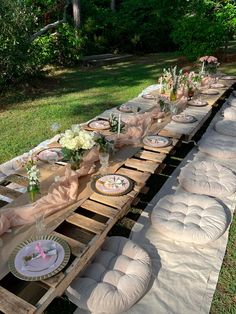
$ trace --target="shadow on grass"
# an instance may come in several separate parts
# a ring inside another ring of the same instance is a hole
[[[146,78],[155,80],[161,73],[164,67],[168,67],[177,63],[176,53],[153,55],[142,57],[137,57],[130,61],[105,66],[97,68],[84,69],[80,67],[69,69],[56,70],[53,76],[47,76],[41,80],[36,79],[23,86],[16,87],[13,91],[8,91],[5,95],[1,97],[1,109],[7,110],[15,105],[19,106],[23,102],[42,98],[44,99],[50,97],[61,97],[64,95],[72,93],[78,93],[98,88],[118,88],[131,87],[143,82]]]

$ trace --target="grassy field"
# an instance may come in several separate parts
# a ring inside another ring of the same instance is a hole
[[[43,80],[35,80],[26,85],[12,89],[0,98],[0,144],[1,150],[0,159],[1,163],[31,149],[43,140],[52,136],[50,129],[52,123],[57,122],[62,125],[62,130],[68,128],[74,123],[84,122],[107,109],[123,103],[139,94],[147,86],[155,83],[163,68],[168,67],[177,63],[183,64],[183,60],[175,54],[158,54],[138,57],[129,62],[89,69],[74,68],[70,69],[56,69]],[[235,219],[231,226],[229,242],[219,281],[212,305],[211,314],[217,314],[222,313],[235,314],[236,292],[236,282],[232,279],[236,277],[236,263],[235,246],[236,224]],[[236,63],[228,63],[221,66],[223,72],[236,75]]]

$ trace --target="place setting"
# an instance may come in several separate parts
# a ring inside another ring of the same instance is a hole
[[[98,119],[90,121],[87,125],[88,128],[94,130],[106,130],[110,129],[110,124],[108,120],[102,119]]]
[[[133,189],[134,183],[130,178],[124,175],[114,174],[106,174],[104,175],[100,175],[95,177],[91,184],[92,189],[96,192],[103,195],[112,196],[121,196],[127,194]]]
[[[15,248],[10,257],[8,262],[8,266],[13,275],[22,280],[29,281],[36,281],[46,279],[55,275],[63,269],[67,264],[70,258],[70,248],[66,241],[56,236],[52,235],[45,235],[47,236],[37,237],[24,241]]]
[[[189,106],[199,107],[203,107],[208,105],[208,102],[202,99],[191,99],[193,100],[189,100],[188,103]]]
[[[193,123],[197,121],[197,119],[193,116],[188,114],[182,113],[181,114],[175,115],[172,116],[172,120],[175,122],[180,123]]]
[[[202,89],[201,91],[201,94],[208,95],[218,95],[219,93],[220,92],[216,89],[210,88],[206,89]]]
[[[156,148],[163,148],[171,145],[172,144],[172,140],[167,137],[156,135],[149,135],[145,137],[144,136],[143,142],[145,145]]]

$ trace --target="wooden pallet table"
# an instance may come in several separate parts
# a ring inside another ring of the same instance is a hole
[[[173,140],[172,145],[164,150],[156,151],[149,147],[141,146],[137,148],[125,148],[117,153],[115,160],[108,169],[108,172],[114,172],[119,174],[123,174],[131,178],[135,183],[133,189],[127,194],[119,197],[102,195],[91,190],[89,182],[92,178],[81,178],[81,189],[86,190],[81,198],[79,202],[71,205],[60,213],[57,213],[46,219],[47,228],[50,233],[63,239],[70,245],[72,257],[67,267],[57,275],[46,280],[42,280],[38,282],[34,282],[34,288],[30,282],[24,282],[8,274],[0,282],[0,312],[8,314],[12,313],[16,308],[19,313],[42,313],[55,297],[62,295],[68,286],[75,277],[80,274],[100,248],[108,233],[118,220],[125,216],[144,188],[152,173],[161,171],[166,155],[171,152],[178,142],[177,140]],[[12,196],[16,192],[7,187],[8,183],[16,182],[26,187],[25,177],[21,175],[10,176],[4,179],[5,186],[0,184],[0,191]],[[48,174],[47,165],[41,164],[44,170],[45,182],[45,187],[45,192],[53,179]],[[19,192],[14,195],[15,200],[12,204],[22,203],[26,196]],[[17,292],[11,282],[16,281],[21,287]],[[20,242],[28,238],[28,234],[24,237],[17,240]],[[11,235],[3,235],[3,239],[9,237]],[[59,167],[59,171],[63,172],[63,167]],[[27,228],[24,225],[22,229]],[[22,194],[18,197],[18,193]],[[12,241],[14,237],[12,234]]]

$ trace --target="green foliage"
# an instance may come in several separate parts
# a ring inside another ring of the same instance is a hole
[[[14,1],[6,0],[1,2],[0,7],[0,22],[1,26],[0,39],[0,85],[6,85],[10,82],[13,82],[28,75],[32,75],[37,73],[40,70],[41,66],[37,56],[37,52],[31,46],[30,37],[33,28],[36,23],[36,18],[32,12],[20,1]]]
[[[174,28],[172,32],[172,37],[174,41],[179,47],[182,52],[188,57],[193,60],[202,55],[215,54],[218,48],[222,46],[230,40],[235,33],[236,27],[236,5],[227,0],[223,2],[221,1],[206,1],[202,0],[200,1],[194,1],[193,6],[189,8],[189,12],[183,16],[174,23]]]

